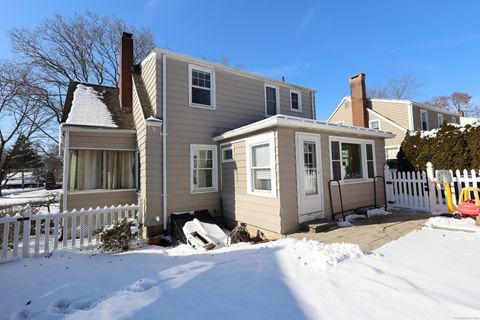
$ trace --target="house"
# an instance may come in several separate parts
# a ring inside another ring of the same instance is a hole
[[[385,145],[386,160],[391,160],[396,159],[400,146],[407,132],[416,130],[427,131],[440,127],[444,121],[452,123],[460,124],[461,114],[432,107],[424,104],[409,100],[405,100],[370,98],[366,98],[365,78],[365,74],[361,73],[349,78],[351,94],[351,96],[345,96],[340,102],[326,121],[333,123],[351,125],[387,131],[394,133],[395,137],[386,140]]]
[[[244,221],[252,233],[259,231],[271,238],[299,229],[301,223],[323,217],[332,218],[332,210],[329,203],[328,180],[337,178],[341,184],[345,209],[373,205],[373,177],[383,173],[385,138],[393,138],[393,133],[370,129],[315,121],[315,91],[305,87],[280,81],[226,66],[159,49],[153,51],[138,65],[132,67],[133,55],[132,35],[124,33],[121,46],[120,89],[73,82],[68,91],[61,129],[65,160],[63,208],[68,210],[141,201],[144,208],[144,230],[149,237],[168,231],[169,217],[172,213],[206,209],[212,214],[223,217],[229,225]],[[333,193],[334,211],[339,211],[338,190]],[[378,199],[383,199],[383,188],[378,188]]]

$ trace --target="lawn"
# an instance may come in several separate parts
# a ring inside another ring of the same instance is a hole
[[[92,251],[56,251],[49,257],[39,257],[15,261],[0,265],[0,308],[2,317],[16,319],[157,319],[161,317],[173,319],[466,319],[480,318],[480,279],[478,275],[480,238],[480,232],[447,231],[424,227],[382,247],[374,252],[364,253],[354,244],[322,244],[318,242],[284,239],[270,243],[253,245],[241,244],[200,254],[186,245],[168,249],[150,246],[122,254],[105,254]]]

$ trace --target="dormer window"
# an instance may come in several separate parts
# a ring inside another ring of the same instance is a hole
[[[272,116],[278,114],[280,109],[279,106],[279,90],[278,86],[267,84],[265,84],[265,110],[266,116]]]
[[[211,109],[215,109],[215,81],[214,70],[198,66],[189,65],[189,88],[190,106],[194,107],[198,107]]]

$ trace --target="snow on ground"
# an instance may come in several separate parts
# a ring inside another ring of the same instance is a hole
[[[441,230],[425,227],[385,246],[372,253],[364,253],[354,244],[323,244],[313,241],[285,239],[265,244],[250,245],[242,244],[203,253],[185,245],[169,249],[150,246],[134,251],[116,255],[94,254],[90,251],[57,251],[49,258],[37,257],[0,265],[0,308],[3,319],[156,319],[165,314],[170,319],[474,319],[480,317],[480,277],[478,277],[480,233]]]
[[[349,227],[353,226],[352,221],[356,220],[357,219],[366,219],[367,217],[364,215],[354,214],[350,214],[345,217],[345,222],[341,217],[337,222],[337,226],[340,227]],[[386,211],[383,207],[381,208],[374,208],[367,210],[368,218],[369,218],[376,216],[388,215],[392,213],[388,211]]]
[[[74,94],[71,110],[66,121],[67,124],[96,126],[116,128],[117,126],[114,122],[111,114],[107,107],[101,99],[102,98],[102,94],[98,92],[91,87],[80,84],[78,84]]]
[[[0,207],[14,206],[18,205],[19,206],[34,202],[48,201],[52,196],[57,196],[63,192],[61,189],[50,190],[46,190],[43,188],[29,188],[25,189],[8,189],[2,190],[2,197],[0,197]]]
[[[456,231],[475,232],[480,232],[480,227],[475,225],[475,220],[471,218],[464,218],[460,220],[456,219],[438,216],[439,217],[434,217],[429,219],[425,224],[425,226],[436,229],[443,229]]]

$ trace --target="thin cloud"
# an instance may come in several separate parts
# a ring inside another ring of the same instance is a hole
[[[306,74],[309,70],[311,66],[310,62],[296,61],[289,64],[268,69],[258,70],[254,72],[268,77],[275,78],[279,78],[283,76],[287,78],[292,77],[300,76]]]
[[[394,48],[390,50],[390,53],[394,53],[402,51],[419,50],[426,50],[441,49],[460,46],[471,43],[480,41],[480,34],[473,34],[467,35],[462,37],[448,38],[440,40],[437,40],[408,45],[401,47]]]
[[[314,17],[316,13],[317,9],[317,7],[311,7],[313,8],[309,8],[305,13],[301,22],[299,26],[299,31],[303,31],[312,20]]]

